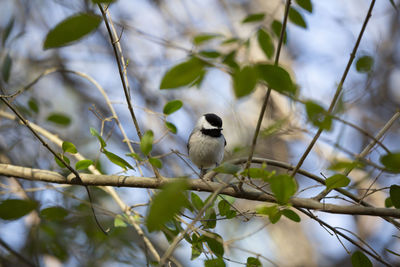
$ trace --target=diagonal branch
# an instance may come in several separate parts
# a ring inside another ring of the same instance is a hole
[[[373,147],[377,144],[377,140],[381,139],[383,136],[400,116],[400,111],[397,111],[378,133],[370,143],[363,149],[361,153],[356,156],[356,159],[361,159],[365,157],[366,157]],[[314,199],[319,201],[329,194],[332,190],[324,190],[315,197]],[[346,170],[342,173],[346,176],[350,174],[353,169],[354,168],[350,168]]]
[[[110,195],[114,200],[120,208],[128,217],[129,221],[137,233],[143,240],[147,248],[156,261],[160,261],[160,257],[157,251],[136,220],[132,215],[130,207],[122,200],[113,187],[109,186],[102,186],[100,188]],[[29,124],[33,130],[59,147],[61,147],[63,142],[59,137],[51,133],[39,126],[29,121]],[[14,115],[0,110],[0,116],[12,120],[17,120]],[[100,175],[100,172],[96,169],[94,165],[87,167],[91,173],[95,174]],[[79,152],[73,155],[78,161],[86,159]],[[65,182],[66,178],[62,176],[59,177],[60,184],[67,184],[63,182]],[[51,173],[50,178],[53,174],[57,174],[55,171],[54,173],[47,171],[43,172]],[[50,180],[44,182],[52,182],[51,178]],[[22,125],[24,122],[19,121]]]
[[[76,180],[85,187],[86,192],[87,192],[90,203],[93,203],[92,197],[89,189],[87,185],[84,185],[80,175],[77,171],[60,156],[52,149],[36,131],[32,128],[30,124],[19,112],[19,111],[14,108],[5,97],[0,97],[0,100],[10,108],[14,113],[31,132],[42,144],[47,150],[53,154],[55,158],[56,158],[69,170],[74,174],[74,179]],[[107,233],[101,225],[96,216],[94,209],[92,205],[90,205],[95,222],[101,231],[106,235],[107,235]]]
[[[168,248],[164,255],[162,257],[160,261],[160,265],[163,266],[168,258],[172,255],[173,251],[175,250],[179,243],[192,228],[194,227],[195,223],[199,221],[203,215],[206,210],[211,206],[214,201],[214,200],[219,194],[226,186],[224,185],[220,186],[216,189],[208,200],[205,204],[200,210],[196,216],[192,221],[187,227],[187,228],[174,238],[173,242],[171,244]]]
[[[261,109],[254,134],[248,158],[245,169],[248,169],[250,166],[252,158],[254,154],[255,148],[257,141],[258,136],[264,116],[270,95],[271,91],[271,87],[268,87],[263,103]],[[281,50],[286,31],[286,26],[290,7],[291,3],[291,0],[286,0],[285,11],[279,40],[274,62],[275,65],[278,65]]]
[[[136,129],[137,134],[140,141],[142,139],[142,135],[132,104],[130,97],[130,89],[128,80],[126,72],[126,66],[122,51],[120,44],[120,37],[117,36],[115,29],[112,23],[111,17],[108,10],[104,10],[101,4],[97,4],[102,14],[110,39],[114,54],[117,64],[121,81],[123,86],[123,89],[130,114],[133,122]],[[163,179],[159,172],[157,168],[150,164],[157,179]],[[146,158],[151,158],[150,153]]]
[[[369,20],[372,15],[372,11],[375,4],[375,0],[372,0],[368,11],[361,29],[353,49],[350,55],[350,57],[343,74],[334,96],[332,100],[328,110],[328,114],[332,113],[336,103],[343,88],[343,85],[347,77],[347,75],[353,62],[360,43],[364,33]],[[323,129],[321,127],[317,132],[304,153],[303,154],[291,175],[294,177],[302,165],[315,144],[322,133]]]
[[[0,238],[0,246],[1,246],[10,253],[14,255],[14,256],[20,260],[20,263],[24,263],[24,265],[33,267],[37,267],[36,266],[35,264],[31,262],[26,258],[22,255],[20,254],[16,251]]]

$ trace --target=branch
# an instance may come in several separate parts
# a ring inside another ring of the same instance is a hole
[[[343,89],[343,85],[347,77],[347,75],[353,62],[360,43],[364,33],[367,25],[372,13],[373,8],[375,4],[375,0],[372,0],[368,11],[361,29],[353,49],[350,55],[350,57],[343,74],[342,75],[340,82],[337,88],[328,110],[328,114],[332,113],[338,98]],[[294,177],[295,175],[302,165],[315,144],[320,136],[323,130],[324,129],[320,128],[310,143],[306,150],[303,154],[291,175]]]
[[[17,258],[23,263],[28,266],[35,267],[36,267],[36,265],[28,260],[28,259],[23,256],[13,249],[5,242],[0,238],[0,245],[11,254],[12,254]]]
[[[268,87],[261,109],[254,134],[248,158],[245,169],[249,168],[253,157],[258,136],[264,116],[270,95],[271,91],[271,87]],[[285,35],[286,31],[286,26],[290,7],[291,3],[291,0],[286,0],[285,11],[283,19],[282,26],[278,43],[277,51],[275,56],[274,65],[278,65],[281,50]]]
[[[361,159],[367,156],[370,151],[375,145],[378,142],[375,140],[378,140],[383,137],[383,136],[400,116],[400,111],[397,111],[391,118],[378,133],[372,141],[365,147],[361,153],[356,156],[356,159]],[[319,201],[329,194],[330,190],[324,190],[315,197],[314,199]],[[345,170],[343,174],[347,177],[354,168],[350,168],[350,169]]]
[[[149,250],[157,262],[161,259],[151,241],[147,237],[144,232],[131,214],[130,208],[119,196],[113,187],[104,186],[100,188],[111,196],[120,208],[128,217],[129,221],[138,234],[143,240]],[[63,142],[59,137],[53,134],[41,127],[31,122],[28,123],[32,128],[35,131],[59,147],[61,147]],[[18,120],[14,115],[0,110],[0,116],[8,119],[15,120],[22,124],[24,123]],[[96,174],[100,174],[93,164],[88,168],[90,172]],[[73,155],[78,161],[86,159],[79,152]]]
[[[151,177],[141,177],[118,175],[97,175],[80,173],[82,183],[76,179],[75,175],[70,175],[66,177],[56,172],[45,170],[29,168],[6,164],[0,164],[0,175],[30,180],[63,184],[81,185],[90,186],[108,186],[158,189],[166,184],[174,182],[177,178],[173,178],[158,180]],[[357,215],[385,216],[397,218],[400,218],[400,210],[391,208],[380,208],[359,206],[359,205],[344,206],[332,204],[324,204],[312,199],[300,198],[292,198],[290,202],[294,207],[314,210],[331,213]],[[264,193],[256,191],[238,191],[231,187],[221,190],[221,194],[229,195],[236,198],[266,202],[276,203],[276,199],[273,197]],[[221,184],[214,182],[206,182],[201,179],[189,179],[189,189],[195,191],[214,192],[220,188]]]
[[[133,109],[132,104],[130,97],[130,90],[129,83],[126,71],[126,66],[122,51],[120,44],[120,38],[117,36],[108,8],[105,11],[101,4],[97,4],[102,14],[110,39],[114,54],[117,64],[120,76],[121,81],[123,86],[123,89],[130,114],[136,130],[138,136],[140,141],[142,138],[142,134],[135,114]],[[152,168],[155,175],[158,179],[162,180],[164,178],[160,174],[158,169],[154,166],[150,164],[151,168]],[[148,160],[151,156],[150,154],[147,156]]]

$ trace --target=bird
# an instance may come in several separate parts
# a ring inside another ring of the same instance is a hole
[[[204,176],[207,170],[212,167],[217,167],[222,162],[224,155],[224,149],[226,145],[226,141],[224,136],[222,133],[222,119],[217,115],[213,113],[208,113],[201,116],[198,120],[188,139],[187,147],[190,160],[200,169],[200,177]]]

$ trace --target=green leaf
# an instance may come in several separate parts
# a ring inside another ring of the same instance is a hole
[[[160,159],[156,158],[149,158],[149,162],[152,166],[156,168],[161,169],[163,165],[162,166],[162,161]]]
[[[390,198],[392,203],[395,208],[400,209],[400,186],[396,185],[391,185],[390,190]]]
[[[74,144],[70,142],[64,141],[62,144],[62,148],[65,153],[67,153],[67,152],[72,154],[76,154],[78,152]]]
[[[395,252],[391,250],[386,248],[385,250],[390,253],[396,256],[400,257],[400,254]]]
[[[163,229],[161,229],[169,243],[171,243],[176,236],[182,231],[182,228],[178,222],[177,222],[174,217],[173,219],[165,223]],[[187,240],[189,239],[187,234],[183,237]]]
[[[65,46],[69,45],[87,35],[97,29],[102,20],[100,16],[92,14],[80,13],[81,14],[76,14],[67,18],[58,24],[52,29],[48,33],[46,37],[44,42],[43,49],[47,49]]]
[[[271,64],[258,64],[257,66],[258,68],[259,78],[267,83],[269,87],[281,93],[286,92],[292,94],[296,94],[296,87],[292,81],[290,76],[288,72],[280,66],[276,66]]]
[[[342,170],[358,168],[362,168],[364,166],[361,162],[355,161],[338,161],[331,164],[331,166],[327,169],[337,171]]]
[[[53,207],[46,208],[41,210],[40,212],[40,216],[46,220],[53,221],[58,221],[62,220],[67,216],[69,212],[65,209],[61,207],[57,206],[53,206]]]
[[[59,113],[52,113],[47,117],[47,121],[57,124],[61,126],[67,126],[71,123],[71,119],[67,116],[63,114]]]
[[[270,181],[271,190],[274,194],[279,204],[284,204],[288,203],[289,199],[293,196],[297,189],[297,185],[294,179],[294,178],[289,175],[284,174],[282,175],[278,175],[271,178],[270,177],[269,183]]]
[[[389,197],[385,199],[385,207],[388,208],[392,207],[393,205],[392,201],[390,197]]]
[[[314,126],[328,131],[331,130],[332,126],[332,116],[330,116],[326,110],[320,105],[312,101],[307,101],[305,104],[306,111],[308,118]]]
[[[229,38],[224,40],[221,44],[222,45],[228,45],[234,43],[240,42],[240,39],[235,37],[231,38]]]
[[[3,61],[2,68],[2,77],[4,81],[4,82],[8,83],[9,80],[12,67],[12,60],[9,54],[7,53]]]
[[[39,108],[37,100],[35,98],[31,97],[28,102],[28,105],[31,110],[36,113],[40,112],[39,111]]]
[[[196,246],[192,246],[191,261],[192,261],[197,258],[201,255],[201,250]]]
[[[274,54],[274,44],[271,37],[270,36],[264,28],[260,28],[258,31],[257,36],[258,43],[260,47],[268,59],[271,59]]]
[[[203,250],[203,246],[201,240],[199,243],[199,238],[195,235],[197,234],[192,234],[192,242],[190,242],[192,245],[192,249],[191,260],[193,260],[200,256]]]
[[[115,154],[106,150],[107,149],[103,149],[103,152],[110,161],[115,164],[119,166],[125,170],[127,170],[127,168],[132,169],[134,169],[129,163],[122,158]]]
[[[355,267],[371,267],[373,266],[371,262],[368,258],[368,257],[364,255],[365,254],[360,251],[357,251],[353,253],[351,257],[352,266]]]
[[[151,152],[153,144],[153,132],[150,130],[148,130],[142,137],[140,144],[140,148],[143,153],[143,154],[147,155]]]
[[[114,221],[114,227],[127,227],[127,225],[125,221],[124,220],[123,216],[118,214],[115,218]]]
[[[251,14],[244,18],[241,23],[249,23],[262,21],[265,17],[265,14],[263,13],[254,13],[256,14]]]
[[[139,154],[135,153],[127,153],[124,155],[131,157],[140,162],[143,160],[140,156]]]
[[[208,229],[212,229],[215,228],[217,223],[216,218],[216,213],[214,209],[214,208],[211,207],[207,209],[204,216],[203,215],[202,223],[204,227]]]
[[[243,174],[241,175],[248,176],[253,179],[261,179],[265,181],[268,181],[268,179],[275,175],[275,171],[269,172],[271,171],[268,171],[263,168],[250,168],[245,170],[241,173]]]
[[[264,137],[272,136],[273,135],[280,131],[287,122],[289,120],[286,118],[282,118],[284,119],[279,119],[274,122],[267,127],[267,128],[262,130],[261,133]]]
[[[331,190],[335,188],[345,187],[346,186],[350,183],[350,179],[346,176],[342,174],[334,174],[334,175],[327,178],[325,182],[327,189],[327,190]]]
[[[200,210],[204,205],[204,203],[200,197],[196,194],[193,192],[191,192],[191,199],[192,203],[196,210]]]
[[[37,208],[38,204],[37,202],[31,200],[13,199],[5,199],[7,200],[3,200],[0,204],[0,218],[4,220],[15,220],[20,218],[26,215],[32,211]]]
[[[209,34],[203,33],[205,34],[200,34],[195,36],[193,39],[193,44],[198,46],[206,42],[221,36],[222,35],[216,34]]]
[[[200,55],[204,57],[211,58],[217,58],[222,55],[221,54],[221,53],[217,51],[213,50],[202,50],[204,51],[200,51],[199,54]]]
[[[395,152],[397,153],[391,153],[384,155],[380,158],[380,162],[384,165],[387,170],[394,173],[400,173],[400,152]]]
[[[14,25],[15,19],[15,17],[11,17],[4,30],[2,34],[2,45],[4,46],[11,32]]]
[[[200,88],[206,74],[206,69],[202,69],[204,70],[200,71],[199,75],[189,86],[189,87],[193,87]]]
[[[254,89],[256,85],[257,81],[257,71],[254,67],[250,66],[245,66],[241,69],[236,70],[233,74],[232,73],[234,92],[236,97],[238,98],[246,96],[250,94]]]
[[[208,233],[213,236],[215,237],[212,237],[204,235],[201,237],[207,244],[212,252],[218,257],[222,257],[224,254],[223,241],[221,237],[217,234],[213,233]]]
[[[107,145],[103,138],[100,135],[96,129],[91,127],[90,129],[90,133],[94,136],[98,138],[99,142],[100,142],[101,148],[102,150]]]
[[[261,267],[262,265],[260,261],[258,261],[260,260],[254,257],[248,257],[246,263],[246,267]]]
[[[365,55],[366,56],[359,57],[356,62],[356,70],[361,73],[365,73],[370,72],[374,63],[374,59],[372,57]]]
[[[296,213],[293,211],[289,209],[286,209],[281,211],[282,215],[283,215],[289,219],[295,222],[300,222],[301,220],[300,216]]]
[[[51,242],[47,243],[45,247],[46,254],[47,254],[51,255],[55,257],[59,260],[63,262],[66,262],[69,258],[68,251],[66,247],[69,244],[61,243],[60,243],[59,239],[52,239]]]
[[[296,0],[296,3],[303,9],[311,13],[313,12],[313,6],[311,0]]]
[[[218,173],[221,173],[235,175],[240,169],[240,167],[236,165],[229,163],[224,163],[222,164],[212,170]]]
[[[163,113],[166,115],[169,115],[175,112],[180,109],[183,105],[183,102],[180,100],[173,100],[166,103],[166,104],[163,109]]]
[[[59,167],[63,168],[67,168],[67,166],[63,165],[65,164],[61,162],[63,161],[61,161],[56,157],[54,157],[55,160]],[[70,161],[68,157],[62,154],[58,154],[65,162],[66,163],[69,165],[70,163]]]
[[[218,209],[221,216],[225,216],[230,210],[230,205],[227,201],[223,200],[221,200],[218,204]]]
[[[222,63],[223,63],[229,67],[233,70],[236,70],[240,68],[237,62],[236,61],[236,52],[234,49],[233,51],[229,53],[223,58]]]
[[[289,20],[294,23],[294,24],[303,28],[307,28],[307,25],[303,17],[295,8],[291,7],[289,11]]]
[[[280,38],[280,34],[283,26],[282,23],[276,20],[275,20],[271,23],[271,27],[273,31],[276,36],[276,37]],[[287,34],[285,30],[284,36],[284,40],[283,40],[286,45],[287,42]]]
[[[192,57],[187,61],[179,64],[167,71],[162,79],[160,86],[160,89],[172,89],[190,85],[200,78],[204,73],[204,68],[207,64],[205,62],[195,57]]]
[[[265,206],[265,205],[257,208],[256,207],[256,211],[259,215],[260,214],[268,215],[269,219],[272,224],[274,224],[280,220],[282,214],[278,208],[278,206],[277,205],[269,206]]]
[[[236,216],[236,211],[232,210],[231,211],[231,207],[229,203],[229,202],[223,199],[218,204],[218,209],[221,216],[225,216],[228,219],[230,219]]]
[[[207,267],[225,267],[226,265],[222,258],[217,258],[213,259],[209,259],[204,261],[204,266]]]
[[[178,133],[177,132],[177,129],[175,125],[173,123],[166,121],[165,124],[169,131],[173,133],[174,134]]]
[[[162,190],[156,195],[154,197],[150,207],[146,222],[147,227],[150,232],[162,229],[164,224],[169,221],[173,219],[175,215],[179,213],[184,207],[188,207],[189,203],[184,193],[188,186],[188,182],[184,179],[180,179],[164,186]]]
[[[84,159],[86,160],[81,160],[76,163],[75,165],[75,169],[78,170],[82,170],[86,169],[91,165],[93,164],[92,160]]]

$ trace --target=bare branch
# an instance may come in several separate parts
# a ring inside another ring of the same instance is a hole
[[[332,113],[336,103],[343,88],[343,85],[347,77],[347,75],[353,62],[360,43],[364,33],[369,20],[372,14],[372,11],[375,4],[375,0],[372,0],[368,11],[361,29],[356,42],[352,51],[350,57],[343,74],[334,96],[332,100],[328,110],[328,114]],[[320,128],[310,143],[306,150],[303,154],[291,175],[294,177],[302,165],[315,144],[320,136],[323,130],[324,129]]]
[[[138,136],[141,141],[142,137],[142,134],[134,111],[132,105],[130,97],[130,89],[126,71],[126,66],[122,51],[120,44],[120,37],[117,36],[114,26],[111,19],[111,16],[108,10],[104,10],[101,4],[97,4],[101,12],[108,32],[113,49],[119,72],[121,81],[123,86],[123,89],[130,114],[136,130]],[[150,164],[150,165],[153,170],[155,175],[158,179],[162,180],[164,178],[160,174],[157,168]],[[151,157],[150,153],[147,158]]]
[[[250,166],[252,158],[254,154],[255,148],[257,141],[258,136],[264,116],[270,95],[271,91],[271,87],[268,87],[263,103],[261,109],[254,134],[248,158],[245,169],[248,169]],[[281,50],[285,35],[286,31],[286,26],[289,12],[291,3],[291,0],[286,0],[285,11],[283,19],[281,31],[276,54],[274,62],[275,65],[278,65]]]
[[[293,198],[289,201],[294,207],[314,210],[331,213],[342,214],[384,216],[400,218],[400,210],[391,208],[385,208],[367,207],[356,205],[350,205],[344,206],[322,203],[312,199],[300,198]],[[141,177],[118,175],[104,175],[84,174],[80,174],[83,185],[90,186],[113,186],[120,187],[151,188],[158,189],[166,184],[174,182],[176,178],[169,178],[161,181],[152,177]],[[74,175],[70,175],[66,177],[56,172],[45,170],[29,168],[6,164],[0,164],[0,174],[6,176],[19,178],[36,181],[49,182],[63,184],[67,184],[82,185],[76,180]],[[238,198],[266,202],[276,203],[276,199],[271,195],[260,192],[254,190],[250,191],[237,191],[231,186],[220,191],[221,194],[229,195]],[[211,182],[206,182],[201,179],[194,179],[189,181],[189,190],[209,192],[215,192],[221,187],[221,183]]]

